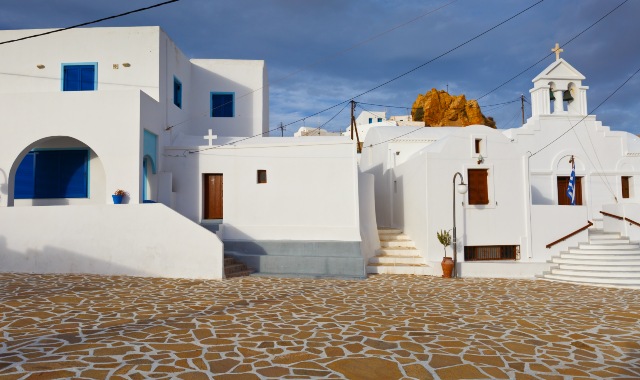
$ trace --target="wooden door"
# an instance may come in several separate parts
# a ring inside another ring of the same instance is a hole
[[[558,205],[570,205],[570,200],[567,194],[567,190],[570,178],[569,176],[557,176]],[[575,196],[576,198],[575,205],[582,205],[582,188],[581,183],[582,177],[576,177],[575,186]]]
[[[204,198],[203,203],[204,206],[203,219],[223,219],[223,174],[203,174],[203,186],[204,184],[203,195]]]

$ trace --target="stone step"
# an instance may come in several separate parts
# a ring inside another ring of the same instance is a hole
[[[634,278],[597,278],[567,275],[551,274],[544,274],[542,278],[545,279],[563,281],[573,283],[586,284],[609,285],[627,285],[636,288],[640,288],[640,284],[638,283],[638,279]]]
[[[383,235],[379,235],[380,242],[381,241],[410,241],[411,239],[408,235],[402,234],[395,234],[393,235],[389,234],[385,234]]]
[[[579,249],[584,250],[636,250],[640,249],[640,244],[635,243],[625,244],[613,244],[599,243],[595,244],[585,243],[580,243],[578,246]]]
[[[565,252],[561,253],[559,257],[563,259],[575,259],[588,261],[593,260],[608,260],[615,261],[640,260],[640,253],[622,253],[618,252],[616,253],[603,251],[599,253],[597,252],[589,254],[585,254],[580,252],[571,252],[567,253]]]
[[[589,240],[595,240],[600,241],[607,240],[626,239],[623,237],[618,233],[602,233],[600,234],[589,234]]]
[[[420,256],[415,256],[411,257],[405,256],[377,256],[369,259],[369,265],[383,264],[386,265],[420,265],[425,263],[425,259]]]
[[[393,240],[391,241],[381,241],[381,246],[382,248],[403,247],[415,247],[415,243],[414,242],[410,240],[404,241]]]
[[[588,231],[589,236],[600,236],[600,235],[604,236],[611,235],[620,235],[620,233],[616,232],[604,231],[603,229],[589,228]]]
[[[409,257],[420,256],[420,251],[413,247],[394,247],[392,248],[382,248],[376,251],[376,256],[402,256]]]
[[[225,278],[229,278],[245,276],[249,276],[254,271],[251,269],[247,265],[236,260],[232,257],[228,255],[224,255],[224,270]]]
[[[402,234],[403,232],[402,230],[398,229],[386,228],[382,228],[384,229],[378,229],[378,234],[381,235],[393,235]]]
[[[590,278],[626,278],[640,280],[640,270],[635,272],[628,269],[624,271],[612,271],[608,269],[606,270],[584,270],[566,269],[562,268],[554,268],[551,270],[551,274],[558,275],[572,276]]]
[[[640,254],[640,249],[602,249],[604,248],[596,249],[570,248],[569,248],[568,253],[575,254],[581,254],[585,256],[596,255],[623,255],[623,256]]]
[[[621,260],[612,260],[608,257],[602,260],[594,259],[588,259],[578,258],[574,259],[561,257],[554,257],[551,261],[551,263],[565,265],[577,265],[597,267],[604,267],[608,270],[608,267],[617,267],[636,266],[640,266],[640,255],[637,260],[630,260],[625,257],[619,259]]]
[[[632,245],[636,243],[629,242],[631,241],[627,238],[603,239],[596,239],[590,238],[589,241],[588,245]]]
[[[367,265],[366,270],[368,274],[403,274],[422,275],[426,275],[430,274],[431,270],[430,266],[424,265],[401,265],[397,266],[379,265]]]

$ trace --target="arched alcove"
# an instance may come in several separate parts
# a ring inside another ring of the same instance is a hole
[[[50,136],[33,142],[24,148],[14,160],[8,176],[8,206],[37,206],[83,204],[102,204],[106,202],[105,181],[105,171],[102,163],[97,153],[86,144],[77,139],[65,136]]]

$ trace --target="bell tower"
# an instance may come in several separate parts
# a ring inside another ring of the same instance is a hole
[[[556,60],[532,80],[534,87],[530,90],[532,102],[532,117],[543,115],[576,115],[583,116],[587,115],[587,98],[586,93],[588,86],[582,86],[582,82],[585,78],[581,73],[559,56],[563,51],[557,42],[555,46],[552,50],[556,55]]]

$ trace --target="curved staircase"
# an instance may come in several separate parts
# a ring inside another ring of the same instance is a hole
[[[541,278],[549,280],[562,281],[574,283],[634,288],[640,289],[640,244],[633,242],[617,233],[610,233],[595,229],[589,229],[589,243],[580,243],[577,248],[571,248],[566,252],[562,252],[551,260],[552,266],[550,271],[543,274]]]
[[[395,229],[379,229],[378,232],[381,244],[381,248],[376,252],[376,256],[370,259],[366,269],[368,274],[409,274],[422,275],[431,274],[430,267],[425,264],[425,259],[421,256],[420,251],[415,248],[415,243],[406,235],[401,230]]]

